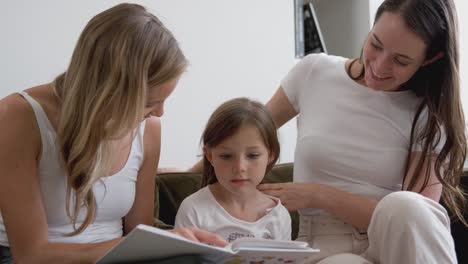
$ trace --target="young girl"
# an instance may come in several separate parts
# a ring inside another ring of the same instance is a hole
[[[182,203],[176,216],[175,227],[182,227],[194,226],[218,234],[230,242],[242,237],[250,237],[281,240],[291,240],[291,222],[290,215],[279,199],[264,194],[256,188],[278,159],[280,149],[275,124],[265,107],[260,103],[244,98],[238,98],[225,102],[211,116],[203,134],[204,168],[202,183],[202,189],[188,197]]]

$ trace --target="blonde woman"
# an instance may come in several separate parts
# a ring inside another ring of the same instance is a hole
[[[0,263],[31,263],[93,263],[139,223],[152,225],[154,185],[153,177],[156,173],[160,149],[160,125],[158,117],[162,117],[164,101],[174,89],[180,76],[185,70],[187,62],[171,32],[153,15],[140,6],[133,4],[120,4],[97,15],[86,26],[79,39],[67,70],[51,83],[34,87],[19,93],[8,96],[0,101],[0,183]],[[219,236],[200,230],[191,228],[173,231],[188,238],[218,245],[226,243]]]

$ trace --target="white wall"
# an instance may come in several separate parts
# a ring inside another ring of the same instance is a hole
[[[374,22],[375,14],[377,10],[380,5],[384,0],[369,0],[369,20],[370,26],[371,28]]]
[[[455,0],[456,7],[459,15],[459,21],[460,43],[460,66],[461,88],[461,95],[465,113],[465,118],[468,123],[468,52],[465,47],[468,47],[468,16],[464,16],[461,14],[467,14],[468,10],[468,2],[461,0]],[[468,166],[468,159],[467,161],[467,168]]]
[[[365,39],[369,31],[369,0],[311,0],[314,5],[327,50],[329,54],[342,56],[350,58],[358,57]]]
[[[191,62],[191,66],[181,80],[172,97],[168,100],[163,121],[163,132],[161,166],[188,167],[196,161],[199,153],[199,140],[203,128],[209,116],[216,106],[227,99],[239,96],[247,96],[266,102],[278,86],[280,80],[294,64],[294,24],[293,1],[277,0],[238,0],[234,1],[220,0],[151,0],[146,1],[135,1],[148,7],[171,29]],[[121,1],[105,1],[83,0],[77,1],[43,0],[39,1],[16,0],[3,2],[0,11],[0,31],[2,35],[0,43],[0,98],[34,85],[51,81],[56,75],[66,69],[75,43],[81,31],[89,19],[95,14]],[[295,142],[295,124],[291,122],[279,131],[282,145],[281,162],[292,161]]]
[[[466,14],[468,11],[468,3],[463,0],[455,0],[455,4],[457,9],[459,22],[460,42],[460,75],[461,81],[460,85],[461,89],[461,95],[462,103],[465,114],[465,120],[466,124],[465,128],[465,134],[468,135],[468,53],[466,49],[468,45],[468,16],[464,16],[461,14]],[[468,159],[465,160],[464,169],[467,170],[468,168]]]
[[[167,103],[163,124],[161,166],[186,168],[196,161],[200,152],[199,139],[206,121],[216,106],[227,99],[240,96],[246,96],[266,102],[277,88],[281,79],[295,63],[294,52],[294,23],[293,0],[239,0],[235,1],[219,0],[144,0],[132,1],[145,5],[171,29],[191,62],[191,66],[181,80],[178,87]],[[122,1],[98,1],[90,0],[72,1],[50,0],[35,1],[27,0],[5,1],[0,11],[0,31],[2,35],[0,46],[0,98],[17,91],[39,84],[49,82],[58,74],[66,69],[76,41],[85,24],[93,15]],[[327,44],[331,53],[351,57],[358,56],[364,39],[370,29],[365,26],[382,0],[314,0],[324,33],[330,36]],[[296,136],[295,121],[285,125],[279,132],[282,150],[280,162],[291,162],[293,158]],[[340,17],[353,17],[352,22],[345,22],[351,30],[343,30],[335,20]],[[335,36],[341,36],[337,42]]]

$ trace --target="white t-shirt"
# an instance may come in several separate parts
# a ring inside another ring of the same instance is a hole
[[[420,100],[411,90],[390,92],[376,91],[356,83],[347,74],[345,68],[346,58],[321,54],[313,54],[306,57],[297,64],[281,82],[281,86],[290,102],[299,114],[297,120],[297,138],[295,154],[294,182],[311,182],[325,184],[352,193],[378,199],[392,192],[401,190],[410,140],[411,126]],[[301,214],[314,214],[319,212],[315,209],[302,209]],[[421,150],[420,144],[414,144],[413,151]],[[425,116],[419,119],[417,128],[422,120],[426,120]],[[440,151],[441,143],[435,149]]]
[[[278,198],[268,196],[276,202],[276,206],[268,210],[267,214],[260,219],[254,222],[249,222],[241,220],[230,215],[217,201],[208,187],[204,187],[188,197],[182,202],[176,215],[175,226],[177,228],[193,226],[215,233],[223,237],[226,241],[231,242],[242,237],[250,237],[280,240],[291,240],[291,219],[287,210],[281,203]]]

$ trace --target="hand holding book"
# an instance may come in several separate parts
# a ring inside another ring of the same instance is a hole
[[[153,227],[144,225],[139,225],[131,232],[117,245],[98,261],[99,264],[126,262],[128,263],[141,261],[156,260],[175,256],[188,255],[199,255],[210,262],[235,264],[236,263],[249,263],[257,261],[264,261],[261,263],[298,263],[308,257],[320,251],[319,250],[308,247],[307,243],[294,241],[283,241],[249,238],[242,238],[237,240],[223,248],[189,240],[183,237],[170,232]]]
[[[195,227],[188,227],[186,228],[179,228],[171,230],[168,230],[168,231],[193,241],[199,241],[199,242],[211,245],[223,247],[228,245],[228,242],[224,240],[221,236]]]

